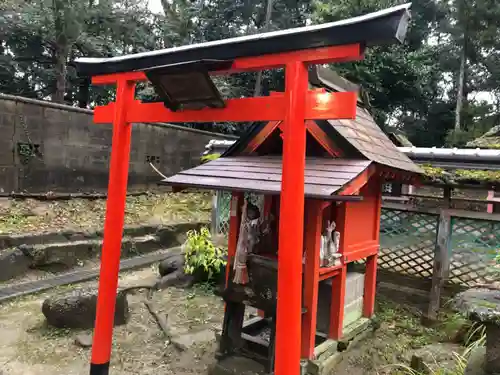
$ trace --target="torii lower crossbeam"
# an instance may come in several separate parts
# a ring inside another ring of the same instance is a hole
[[[156,103],[141,103],[133,98],[136,82],[145,80],[145,75],[140,72],[119,73],[113,75],[93,77],[93,84],[117,84],[117,101],[107,106],[95,108],[95,121],[101,123],[113,123],[113,136],[104,237],[99,286],[96,323],[92,351],[91,375],[107,375],[109,371],[113,324],[124,217],[130,145],[131,122],[193,122],[240,121],[283,121],[284,142],[278,261],[278,289],[275,375],[298,375],[300,370],[301,348],[301,287],[304,213],[304,176],[306,137],[305,119],[355,119],[357,94],[353,93],[342,93],[328,94],[308,91],[308,64],[327,63],[362,59],[362,48],[358,45],[348,45],[298,51],[288,53],[236,59],[231,70],[223,73],[281,67],[285,67],[286,93],[265,97],[251,98],[228,101],[225,109],[208,109],[173,112]]]

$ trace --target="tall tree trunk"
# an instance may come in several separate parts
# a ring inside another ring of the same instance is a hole
[[[273,0],[267,0],[267,5],[265,17],[264,31],[269,31],[272,14],[273,4]],[[256,83],[254,94],[255,98],[256,97],[261,95],[262,87],[262,72],[260,69],[257,74]]]
[[[65,6],[69,6],[64,2],[67,0],[52,0],[55,27],[56,43],[54,55],[55,61],[55,76],[56,86],[55,91],[52,97],[52,101],[59,103],[64,103],[64,99],[66,91],[67,69],[67,61],[70,48],[69,47],[66,31]]]
[[[459,19],[463,22],[461,22],[464,29],[463,34],[463,39],[461,47],[460,60],[460,65],[458,79],[457,102],[456,106],[455,119],[455,130],[460,130],[462,127],[462,118],[464,107],[467,101],[467,93],[465,89],[466,81],[467,55],[468,56],[468,21],[466,17],[466,13],[465,8],[466,4],[464,0],[459,2]]]
[[[461,51],[460,62],[460,67],[458,81],[457,103],[456,107],[455,124],[455,130],[460,130],[462,122],[462,115],[464,107],[466,100],[465,90],[466,70],[466,44],[465,41]]]
[[[92,81],[88,78],[84,78],[80,83],[79,87],[78,96],[78,107],[83,108],[87,108],[89,103],[90,90],[89,90],[91,82]]]

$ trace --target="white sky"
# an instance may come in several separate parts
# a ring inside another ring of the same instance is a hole
[[[149,6],[151,10],[152,11],[156,13],[162,13],[163,11],[161,3],[161,0],[149,0]]]

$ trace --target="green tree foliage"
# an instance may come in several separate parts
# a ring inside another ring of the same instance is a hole
[[[492,0],[455,0],[448,2],[433,0],[415,0],[412,9],[413,18],[406,44],[399,46],[370,48],[364,61],[337,67],[347,77],[362,84],[371,96],[372,110],[379,124],[386,128],[395,127],[405,132],[413,143],[419,146],[462,146],[469,140],[494,125],[490,120],[492,111],[499,111],[492,104],[474,99],[476,93],[489,92],[498,104],[498,72],[500,72],[499,41],[500,4]],[[314,21],[331,21],[394,5],[394,0],[362,0],[354,2],[347,0],[334,1],[315,0]],[[462,89],[459,81],[461,74],[463,79]],[[460,130],[452,131],[455,126]]]
[[[77,77],[71,62],[79,56],[112,56],[232,37],[342,19],[395,5],[400,0],[273,0],[268,25],[266,19],[268,0],[161,0],[163,14],[151,14],[147,0],[4,0],[0,2],[0,92],[36,98],[41,98],[83,106],[91,106],[107,102],[113,98],[113,91],[105,87],[89,87],[88,83]],[[500,3],[495,0],[414,0],[412,10],[413,17],[407,40],[404,45],[369,48],[364,61],[334,66],[341,74],[362,85],[369,95],[374,116],[383,129],[403,131],[416,146],[460,146],[500,123]],[[256,73],[243,73],[228,77],[217,78],[216,83],[224,97],[253,96],[256,85]],[[261,93],[284,90],[283,70],[263,72]],[[239,124],[191,124],[202,129],[239,133],[246,127]],[[142,85],[139,89],[140,99],[153,100],[157,97],[151,87]]]
[[[148,9],[146,0],[128,0],[124,1],[100,0],[12,0],[0,15],[0,39],[2,43],[2,60],[0,60],[0,80],[7,82],[2,87],[2,92],[38,98],[50,98],[54,101],[72,103],[76,101],[81,82],[77,78],[71,63],[77,56],[110,56],[153,49],[158,46],[154,31],[155,18]],[[107,92],[101,93],[97,91],[95,97],[98,102],[100,96],[110,96]],[[89,98],[82,98],[84,102]]]

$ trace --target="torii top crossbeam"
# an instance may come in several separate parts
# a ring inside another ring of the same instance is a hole
[[[137,122],[181,122],[262,121],[278,120],[284,122],[284,146],[281,189],[278,282],[279,295],[277,317],[275,374],[280,375],[298,375],[300,359],[301,282],[304,211],[305,119],[353,119],[356,115],[357,94],[348,92],[324,93],[308,90],[308,65],[358,60],[363,58],[364,49],[371,45],[403,41],[408,26],[410,3],[359,17],[332,23],[230,39],[112,58],[81,58],[76,60],[77,71],[83,76],[92,76],[92,84],[117,84],[116,101],[108,105],[95,108],[95,123],[113,123],[113,133],[107,207],[99,284],[99,291],[90,374],[95,375],[109,374],[114,312],[117,288],[130,150],[131,124]],[[210,79],[211,75],[279,68],[285,68],[285,92],[263,97],[224,100]],[[147,80],[151,82],[164,103],[143,103],[134,98],[136,82]]]

